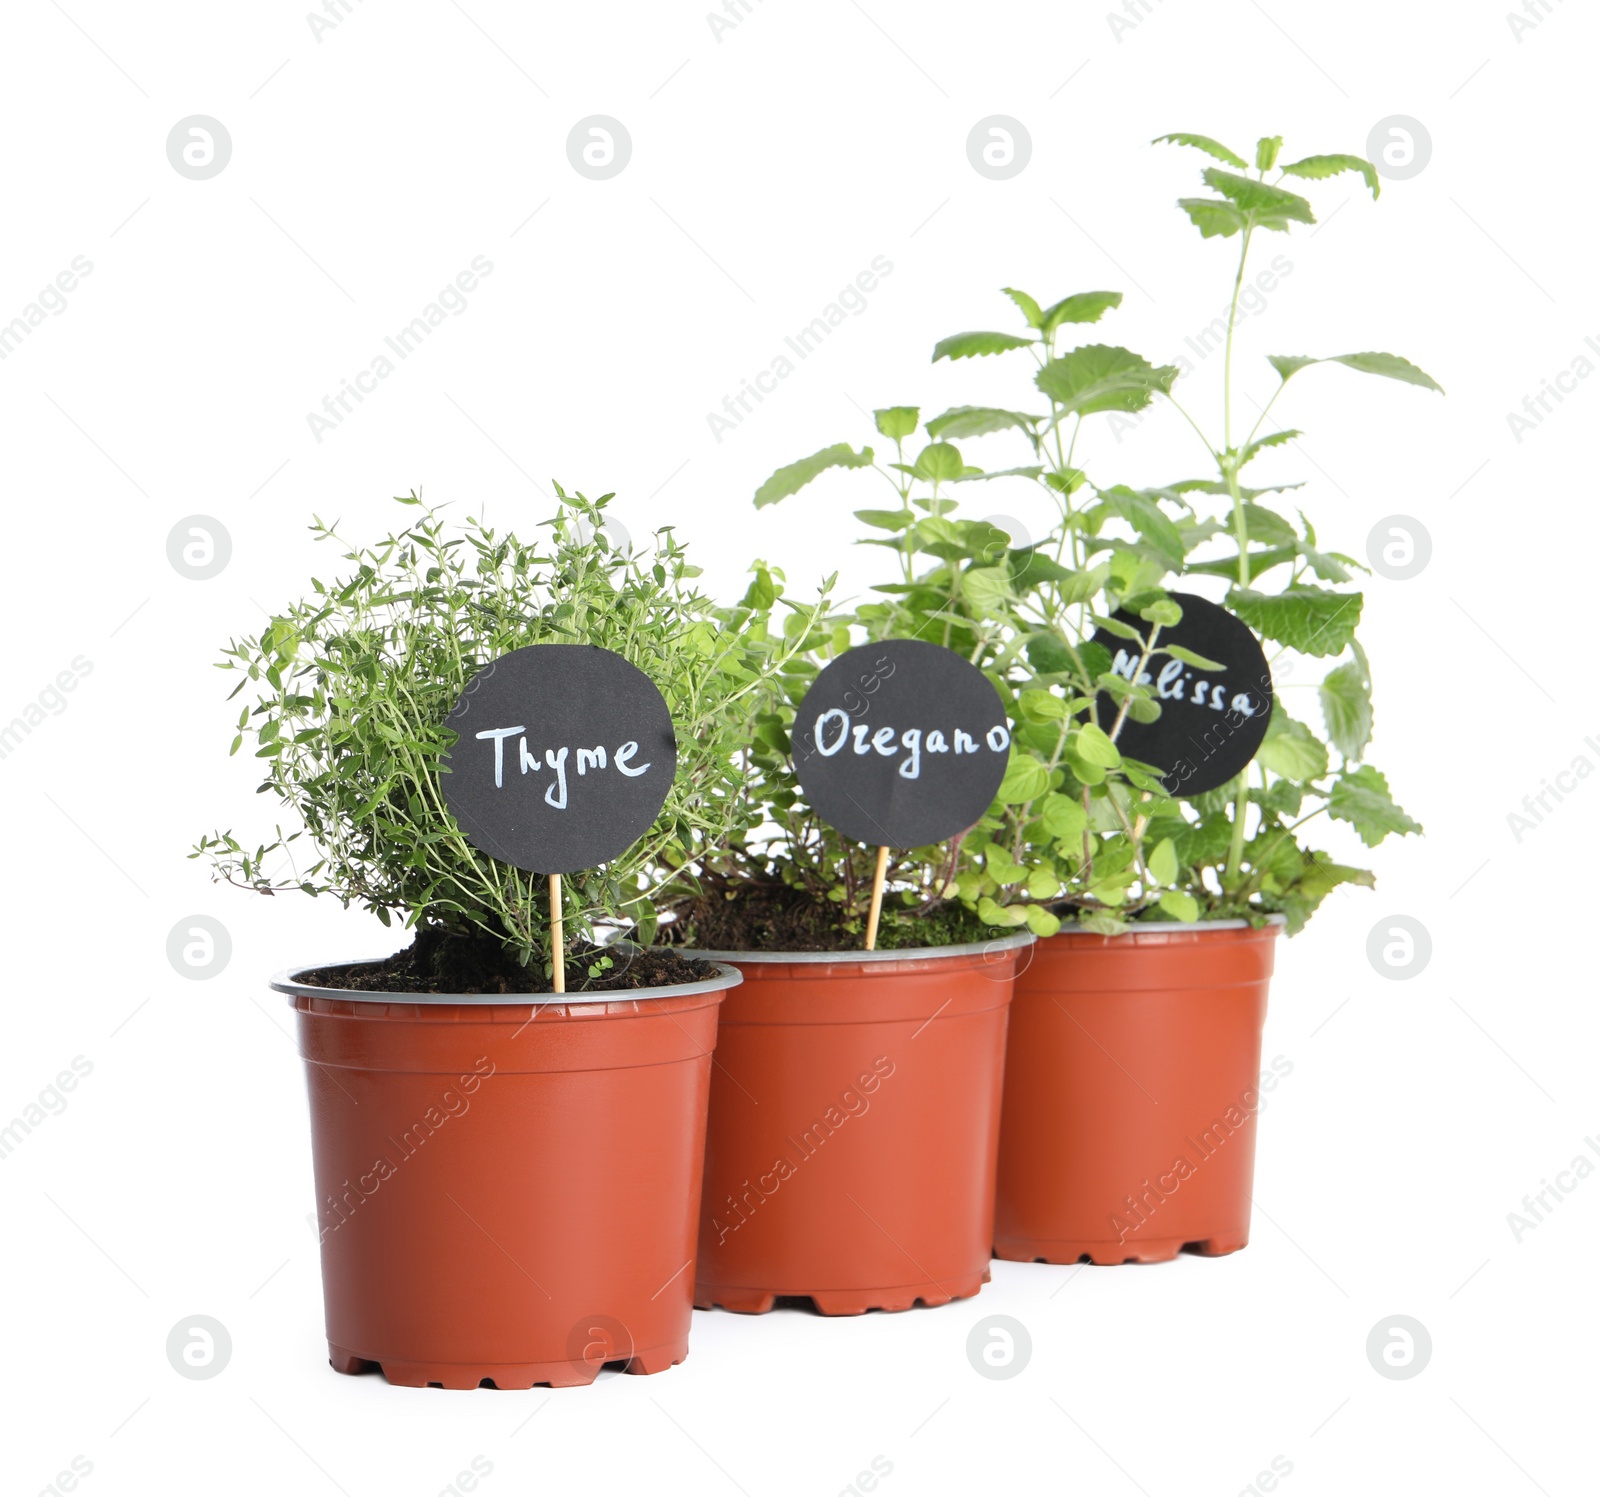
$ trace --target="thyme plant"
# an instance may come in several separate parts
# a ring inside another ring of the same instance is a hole
[[[599,923],[629,923],[649,941],[660,887],[709,849],[738,840],[761,808],[747,796],[741,750],[746,704],[791,658],[824,605],[802,608],[783,598],[781,573],[757,563],[755,581],[739,605],[720,608],[693,584],[698,574],[669,526],[639,555],[613,545],[604,525],[609,494],[593,501],[557,487],[560,509],[530,541],[468,519],[458,528],[414,494],[396,501],[416,513],[375,545],[352,544],[318,519],[311,527],[318,540],[337,546],[344,573],[277,613],[258,636],[232,640],[219,667],[241,677],[231,696],[245,695],[230,753],[251,742],[265,774],[259,791],[276,797],[288,819],[252,849],[228,830],[202,837],[190,856],[209,860],[216,877],[266,895],[294,889],[366,908],[382,920],[455,942],[497,942],[516,962],[552,968],[546,879],[490,858],[467,841],[441,797],[440,760],[457,736],[443,724],[466,684],[484,665],[511,650],[535,643],[591,643],[618,652],[653,679],[671,710],[679,745],[677,774],[660,815],[645,837],[609,864],[562,879],[568,939],[594,941]]]

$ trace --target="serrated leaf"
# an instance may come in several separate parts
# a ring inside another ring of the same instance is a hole
[[[1268,356],[1269,361],[1285,382],[1301,368],[1320,363],[1337,363],[1364,373],[1377,375],[1414,385],[1443,394],[1443,390],[1432,377],[1403,357],[1381,352],[1361,352],[1320,358],[1304,356]]]
[[[791,496],[823,472],[832,468],[857,468],[871,465],[874,459],[872,449],[863,447],[858,454],[845,442],[822,449],[806,458],[776,470],[757,491],[754,498],[755,507],[761,508]]]
[[[1149,495],[1118,485],[1103,492],[1102,499],[1147,542],[1171,571],[1182,570],[1185,554],[1184,543],[1176,525]]]
[[[1179,370],[1174,366],[1152,366],[1147,360],[1125,348],[1102,345],[1084,345],[1049,361],[1035,376],[1036,386],[1060,406],[1062,416],[1076,412],[1081,415],[1107,411],[1135,412],[1148,406],[1155,393],[1168,393]]]
[[[1289,780],[1302,783],[1321,778],[1328,771],[1328,760],[1326,748],[1311,730],[1291,717],[1275,701],[1267,732],[1257,756],[1257,762],[1273,773]]]
[[[1241,170],[1248,170],[1248,163],[1244,158],[1210,137],[1185,131],[1157,136],[1151,144],[1171,143],[1200,150]]]
[[[1262,450],[1286,444],[1303,434],[1299,429],[1288,429],[1272,433],[1267,436],[1249,443],[1241,452],[1238,459],[1238,467],[1242,468]]]
[[[948,443],[935,442],[924,448],[917,458],[913,466],[916,476],[929,481],[950,481],[960,477],[965,467],[958,448]]]
[[[1006,287],[1001,289],[1022,312],[1029,325],[1036,329],[1041,326],[1042,315],[1039,303],[1027,293],[1014,288]]]
[[[926,422],[929,437],[961,439],[1015,427],[1031,434],[1036,424],[1044,419],[1005,409],[959,405]]]
[[[1265,172],[1271,170],[1275,164],[1282,147],[1283,136],[1261,137],[1257,143],[1255,164],[1258,171]]]
[[[878,432],[891,440],[901,440],[915,432],[920,418],[919,407],[900,406],[874,410],[873,414]]]
[[[1231,203],[1224,200],[1207,198],[1183,198],[1178,200],[1178,204],[1205,238],[1218,237],[1232,237],[1250,224],[1247,215]]]
[[[1358,172],[1364,179],[1375,201],[1380,195],[1380,181],[1375,166],[1364,158],[1347,154],[1313,155],[1281,167],[1283,174],[1306,179],[1324,179],[1346,172]]]
[[[1035,340],[999,332],[976,331],[957,334],[942,340],[935,346],[932,361],[994,355],[1017,348],[1030,346]]]
[[[1342,772],[1334,784],[1328,800],[1328,813],[1332,818],[1350,823],[1368,847],[1378,846],[1390,833],[1410,834],[1422,832],[1423,828],[1393,801],[1386,778],[1372,765]]]
[[[1316,222],[1310,203],[1298,195],[1250,177],[1238,175],[1215,168],[1208,168],[1201,174],[1204,181],[1259,225],[1270,226],[1284,220],[1310,224]]]
[[[1122,303],[1124,294],[1117,292],[1097,291],[1070,295],[1056,302],[1044,311],[1040,328],[1046,337],[1064,323],[1084,324],[1098,322],[1106,311],[1118,308]]]
[[[1008,476],[1019,476],[1037,480],[1044,470],[1038,466],[1025,466],[1011,469],[985,471],[968,469],[963,472],[957,482],[985,481]]]
[[[961,574],[960,588],[971,610],[979,618],[1002,618],[1012,597],[1008,569],[997,566],[973,568]]]
[[[1344,593],[1308,586],[1295,586],[1275,595],[1235,587],[1228,595],[1225,605],[1260,634],[1307,655],[1323,657],[1340,655],[1350,642],[1359,623],[1364,599],[1362,593]]]
[[[870,526],[881,529],[896,531],[910,527],[915,521],[914,515],[904,510],[882,510],[868,509],[853,512],[855,517]]]
[[[1319,686],[1319,699],[1329,740],[1346,760],[1358,760],[1372,737],[1373,710],[1368,679],[1358,662],[1350,662],[1336,668],[1327,675]]]

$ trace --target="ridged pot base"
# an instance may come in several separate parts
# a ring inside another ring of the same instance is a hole
[[[1185,1251],[1204,1257],[1220,1257],[1236,1252],[1247,1246],[1248,1237],[1221,1237],[1196,1240],[1177,1238],[1145,1240],[1124,1243],[1113,1240],[1095,1241],[1049,1241],[1022,1239],[998,1239],[994,1250],[997,1258],[1010,1261],[1073,1264],[1085,1262],[1103,1266],[1137,1263],[1143,1264],[1172,1261]]]
[[[502,1390],[524,1390],[539,1386],[560,1387],[589,1386],[608,1362],[565,1359],[553,1362],[512,1364],[420,1362],[364,1357],[329,1342],[329,1360],[335,1371],[352,1376],[378,1369],[391,1385],[466,1390],[489,1386]],[[627,1374],[655,1374],[680,1363],[687,1357],[687,1336],[670,1345],[634,1352],[621,1368]]]
[[[818,1313],[825,1316],[854,1316],[872,1311],[899,1312],[920,1306],[935,1307],[976,1295],[991,1278],[988,1270],[953,1281],[864,1289],[812,1290],[797,1294],[737,1287],[696,1284],[695,1304],[698,1309],[719,1308],[737,1313],[765,1314],[781,1302],[809,1301]]]

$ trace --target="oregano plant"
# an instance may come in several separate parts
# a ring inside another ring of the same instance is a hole
[[[958,333],[935,344],[933,361],[1025,356],[1031,376],[1015,406],[956,405],[924,421],[918,406],[888,406],[873,413],[878,435],[894,445],[890,461],[841,442],[777,471],[756,494],[757,507],[788,498],[829,468],[872,468],[895,492],[892,506],[856,511],[871,544],[893,551],[899,570],[850,621],[869,637],[919,636],[956,648],[990,674],[1013,716],[1013,759],[995,805],[953,855],[945,892],[991,926],[1023,925],[1048,936],[1065,920],[1114,933],[1131,920],[1286,916],[1292,933],[1339,884],[1372,885],[1372,875],[1307,844],[1305,828],[1320,817],[1349,823],[1367,847],[1421,828],[1394,800],[1383,772],[1365,761],[1373,730],[1372,669],[1357,636],[1363,604],[1353,557],[1324,547],[1305,509],[1283,512],[1299,482],[1255,475],[1283,457],[1302,433],[1268,423],[1290,383],[1310,367],[1330,364],[1437,392],[1436,382],[1396,354],[1267,355],[1276,384],[1251,423],[1240,418],[1235,356],[1241,304],[1256,238],[1317,222],[1298,185],[1354,173],[1376,199],[1381,185],[1372,164],[1355,155],[1312,155],[1283,163],[1281,137],[1262,138],[1251,161],[1211,138],[1185,132],[1157,141],[1200,151],[1218,162],[1200,173],[1208,195],[1181,198],[1178,205],[1203,239],[1234,242],[1220,381],[1210,428],[1189,388],[1195,372],[1099,341],[1068,343],[1071,334],[1119,307],[1120,292],[1082,291],[1048,303],[1007,287],[1018,329]],[[1162,710],[1150,667],[1164,656],[1200,670],[1216,665],[1162,636],[1182,621],[1181,589],[1216,597],[1268,643],[1275,677],[1300,683],[1317,670],[1318,726],[1276,704],[1256,761],[1225,787],[1192,797],[1167,793],[1160,768],[1131,759],[1118,744],[1127,722],[1156,722]],[[1079,461],[1084,424],[1101,415],[1125,417],[1169,403],[1205,450],[1203,472],[1158,486],[1130,486]],[[960,485],[1016,477],[1040,486],[1058,515],[1047,539],[1019,546],[992,525],[958,517]],[[994,437],[1021,445],[1020,461],[974,464],[960,445]],[[1122,671],[1097,635],[1126,641]]]

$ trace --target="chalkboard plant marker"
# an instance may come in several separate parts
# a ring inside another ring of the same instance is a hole
[[[653,926],[665,851],[679,858],[743,835],[750,815],[736,758],[740,700],[764,688],[795,648],[772,622],[778,586],[732,610],[707,599],[670,530],[633,555],[611,544],[603,500],[561,493],[561,508],[533,543],[469,520],[460,530],[410,496],[404,525],[374,545],[351,546],[319,523],[316,534],[342,552],[342,572],[229,648],[224,661],[249,693],[233,745],[249,740],[290,825],[259,848],[219,831],[195,847],[219,877],[264,894],[297,888],[361,907],[416,936],[409,948],[381,961],[293,966],[272,984],[290,999],[306,1064],[329,1357],[341,1373],[379,1368],[391,1383],[459,1388],[589,1384],[607,1361],[639,1374],[663,1371],[686,1356],[708,1083],[720,1000],[740,980],[736,969],[599,941],[604,928]],[[796,613],[804,629],[821,605]]]
[[[1292,510],[1276,497],[1301,485],[1264,473],[1290,455],[1301,431],[1272,420],[1324,365],[1437,393],[1436,381],[1409,360],[1385,352],[1268,355],[1278,386],[1247,428],[1236,428],[1235,349],[1286,276],[1307,273],[1283,257],[1251,266],[1251,246],[1317,221],[1310,195],[1331,177],[1357,178],[1378,198],[1378,169],[1349,153],[1287,157],[1279,135],[1260,139],[1251,158],[1208,136],[1180,132],[1157,142],[1201,153],[1203,195],[1181,197],[1178,207],[1206,243],[1233,241],[1232,300],[1213,328],[1174,342],[1170,364],[1073,333],[1120,307],[1121,292],[1083,291],[1047,303],[1008,287],[1016,330],[959,332],[934,345],[934,362],[999,357],[1028,377],[1016,404],[992,396],[926,418],[915,405],[888,406],[873,413],[893,460],[838,442],[777,471],[757,493],[758,506],[785,500],[830,469],[872,467],[898,491],[899,507],[856,512],[901,573],[861,615],[874,637],[918,634],[950,644],[1003,682],[1018,753],[996,814],[965,838],[953,877],[961,903],[998,930],[1026,926],[1042,939],[1017,988],[1008,1053],[996,1238],[1001,1257],[1107,1262],[1233,1251],[1247,1240],[1256,1109],[1280,1073],[1259,1067],[1260,1030],[1277,931],[1298,932],[1335,888],[1373,886],[1373,874],[1312,843],[1311,823],[1340,822],[1368,847],[1421,830],[1367,756],[1373,735],[1372,666],[1357,637],[1365,599],[1352,582],[1361,564],[1320,539],[1297,494]],[[1078,452],[1086,421],[1126,440],[1140,411],[1169,402],[1204,445],[1207,472],[1155,488],[1092,477]],[[995,477],[1031,481],[1060,518],[1042,539],[1007,517],[960,519],[955,496],[983,493]],[[1270,679],[1289,666],[1298,686],[1314,686],[1322,726],[1292,716]],[[1220,435],[1213,437],[1188,391],[1199,376],[1221,376]],[[1170,1129],[1151,1135],[1151,1101],[1108,1064],[1108,1052],[1144,1080]],[[1017,447],[1017,458],[974,464],[969,442]],[[1149,1159],[1185,1159],[1184,1168],[1146,1180]]]
[[[891,849],[922,849],[957,838],[990,811],[1012,758],[1004,706],[993,683],[959,654],[924,639],[890,639],[835,652],[787,712],[792,768],[780,768],[769,733],[758,788],[774,818],[793,816],[796,786],[814,837],[850,869],[860,848],[874,848],[863,949],[790,951],[779,948],[718,950],[713,958],[737,966],[746,979],[722,1013],[719,1068],[713,1072],[695,1294],[697,1305],[760,1313],[784,1297],[804,1297],[829,1316],[934,1305],[974,1295],[988,1279],[1000,1077],[1013,975],[1033,936],[1018,932],[987,941],[906,946],[916,921],[895,922],[893,948],[880,949]],[[848,1128],[848,1144],[830,1142]]]

